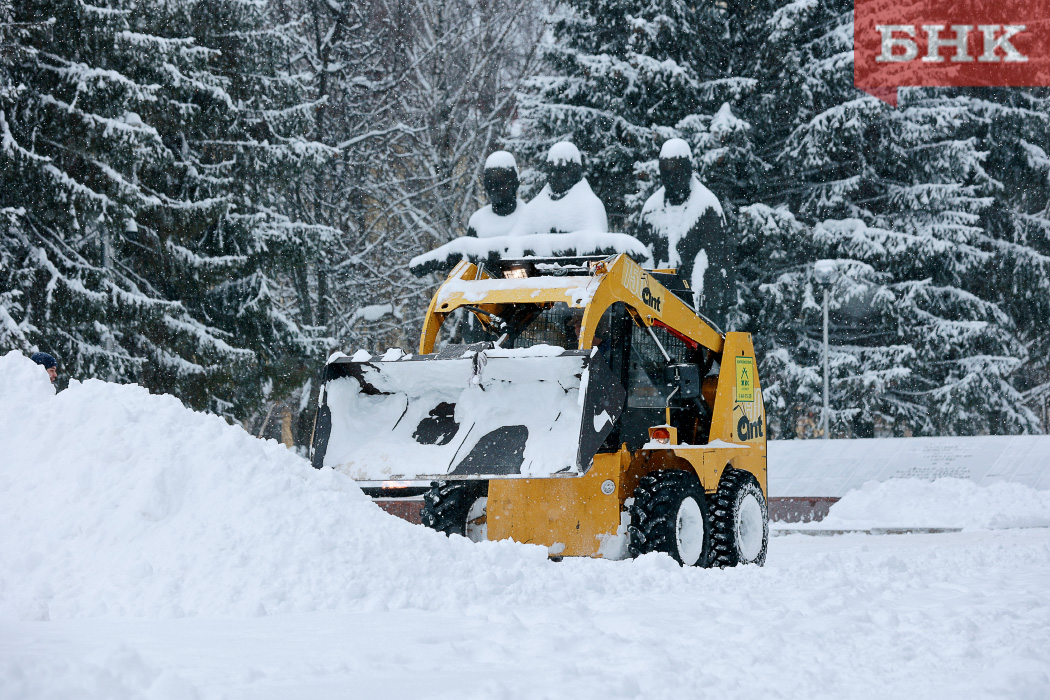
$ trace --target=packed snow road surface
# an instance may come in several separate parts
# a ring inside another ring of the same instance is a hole
[[[235,698],[249,700],[299,698],[953,698],[1050,698],[1050,605],[1046,596],[1050,572],[1050,532],[1040,530],[906,536],[774,537],[767,568],[718,571],[684,570],[662,556],[631,562],[567,561],[557,564],[540,561],[507,570],[491,570],[483,563],[457,583],[446,607],[421,611],[395,595],[386,609],[374,602],[340,613],[313,612],[261,617],[166,619],[90,619],[0,623],[0,694],[7,698]]]
[[[0,698],[615,698],[620,697],[1047,698],[1050,689],[1050,529],[971,530],[944,535],[808,537],[795,535],[772,538],[767,567],[723,570],[682,569],[662,554],[624,562],[577,560],[552,563],[540,547],[449,539],[382,513],[349,481],[327,470],[318,472],[277,444],[260,441],[214,417],[189,412],[172,398],[150,396],[142,389],[86,381],[54,396],[41,369],[10,354],[0,365]]]

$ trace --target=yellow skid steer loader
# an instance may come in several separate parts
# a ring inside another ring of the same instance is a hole
[[[547,546],[550,557],[585,556],[617,559],[656,551],[668,553],[684,565],[717,566],[764,563],[768,537],[765,413],[750,334],[720,332],[691,308],[691,292],[673,270],[645,270],[624,253],[608,257],[529,258],[482,264],[459,263],[433,297],[425,319],[417,356],[390,349],[384,354],[335,355],[327,362],[312,449],[313,466],[334,468],[377,491],[425,489],[422,520],[430,528],[479,540],[510,539]]]

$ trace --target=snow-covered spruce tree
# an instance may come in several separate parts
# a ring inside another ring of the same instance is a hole
[[[296,187],[337,156],[337,150],[312,139],[318,101],[311,99],[305,79],[289,62],[300,50],[297,25],[280,23],[271,4],[245,0],[201,0],[189,5],[195,43],[218,51],[209,64],[210,72],[223,84],[226,95],[201,109],[190,146],[210,187],[201,187],[197,194],[223,201],[222,214],[195,238],[183,232],[186,247],[206,257],[209,264],[243,259],[243,263],[227,268],[212,285],[188,284],[178,296],[191,310],[215,322],[253,353],[247,371],[229,374],[241,406],[258,410],[260,398],[279,399],[312,375],[330,343],[325,328],[317,326],[316,317],[299,306],[293,283],[306,261],[312,259],[338,232],[323,222],[304,220],[294,198]]]
[[[22,303],[22,291],[9,281],[14,275],[25,235],[22,229],[22,218],[24,211],[18,208],[4,207],[0,212],[0,351],[15,349],[26,351],[32,350],[33,345],[30,339],[33,330],[26,320]]]
[[[684,3],[679,0],[575,0],[558,5],[550,18],[551,34],[540,46],[541,67],[537,75],[525,82],[518,99],[523,135],[508,142],[510,149],[537,164],[551,143],[569,139],[585,154],[585,170],[593,189],[606,206],[612,228],[621,228],[657,185],[656,159],[664,139],[680,136],[694,144],[701,179],[705,179],[721,156],[706,154],[723,145],[710,142],[712,117],[726,101],[735,98],[751,83],[730,77],[726,17],[722,4],[715,2]],[[522,178],[535,187],[543,178],[533,170]]]
[[[993,301],[981,297],[980,276],[990,257],[982,248],[982,216],[992,202],[983,193],[989,185],[984,153],[965,135],[974,118],[967,104],[935,90],[906,90],[900,109],[894,110],[852,88],[852,2],[826,3],[796,2],[769,12],[754,73],[759,84],[746,118],[759,130],[760,155],[776,169],[766,177],[762,199],[777,206],[756,205],[746,209],[743,278],[749,281],[745,311],[749,325],[759,332],[773,433],[787,438],[819,412],[821,387],[820,303],[811,275],[812,263],[819,258],[838,259],[842,275],[832,291],[833,432],[870,436],[877,427],[898,434],[962,434],[1032,430],[1036,421],[1009,380],[1026,354],[1009,318]]]
[[[146,39],[128,32],[127,12],[75,2],[13,4],[11,20],[23,28],[3,58],[17,90],[5,92],[2,109],[3,165],[0,169],[0,194],[5,209],[22,213],[7,230],[4,245],[7,264],[2,282],[5,292],[18,300],[15,317],[29,332],[30,340],[60,357],[62,368],[75,376],[99,376],[122,380],[137,379],[145,360],[184,376],[202,374],[205,366],[191,358],[194,353],[228,363],[237,361],[238,353],[213,329],[191,318],[179,304],[169,302],[126,263],[139,249],[125,250],[125,234],[138,228],[136,218],[147,209],[176,209],[182,204],[177,196],[168,199],[143,182],[152,163],[176,171],[177,158],[142,116],[177,109],[153,81],[138,82],[127,74],[147,69],[160,76],[167,60],[176,69],[188,70],[195,58],[182,55],[182,47],[158,42],[158,51],[134,58],[130,43]],[[190,352],[173,350],[181,345]]]
[[[1019,339],[1027,348],[1027,357],[1015,385],[1025,393],[1026,402],[1043,421],[1044,432],[1050,428],[1045,422],[1047,402],[1050,398],[1050,232],[1050,91],[1043,89],[969,89],[956,92],[969,99],[969,111],[975,115],[970,131],[981,151],[989,153],[983,164],[987,173],[986,194],[993,202],[983,213],[981,246],[993,255],[980,278],[982,296],[995,301],[1010,317],[1016,326]]]
[[[26,352],[32,348],[30,337],[32,329],[26,320],[22,300],[22,292],[12,281],[19,263],[19,258],[25,236],[23,220],[25,209],[3,204],[0,208],[0,350],[18,349]],[[14,79],[12,67],[15,60],[24,60],[22,41],[29,26],[14,22],[12,9],[8,0],[0,0],[0,104],[4,110],[16,100],[19,88]],[[0,124],[6,124],[6,114],[0,110]]]
[[[282,203],[274,181],[312,147],[282,138],[279,130],[300,104],[273,65],[279,45],[266,39],[264,8],[256,4],[120,2],[99,6],[71,0],[12,4],[12,21],[25,28],[3,60],[18,90],[4,93],[0,123],[3,135],[0,174],[0,207],[22,213],[5,231],[4,250],[11,262],[0,278],[0,293],[16,300],[12,315],[32,343],[54,352],[70,375],[142,382],[152,390],[174,392],[195,407],[241,413],[307,351],[303,335],[276,303],[271,273],[283,247],[302,245],[307,235],[280,213]]]

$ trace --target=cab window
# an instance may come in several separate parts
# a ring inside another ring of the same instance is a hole
[[[578,346],[580,330],[584,309],[570,308],[566,302],[556,302],[527,321],[511,345],[504,344],[509,347],[525,348],[543,344],[562,347],[566,349],[574,349]]]
[[[663,408],[666,404],[667,397],[672,389],[668,386],[664,377],[664,369],[668,363],[649,330],[634,323],[632,330],[628,376],[628,406],[636,408]],[[691,354],[690,348],[682,341],[659,327],[653,327],[652,331],[674,363],[688,362]]]
[[[518,304],[504,310],[501,315],[511,328],[509,336],[501,345],[505,348],[526,348],[543,344],[572,349],[578,348],[579,335],[584,309],[573,308],[562,302],[542,304]],[[491,329],[481,322],[473,312],[460,308],[454,311],[442,326],[443,343],[475,343],[485,341],[496,342],[502,334]]]

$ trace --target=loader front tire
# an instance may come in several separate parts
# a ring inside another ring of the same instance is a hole
[[[458,482],[432,482],[431,487],[424,495],[424,505],[421,511],[421,517],[423,524],[430,528],[449,535],[454,534],[467,537],[476,542],[487,539],[487,527],[486,523],[487,481],[460,481]]]
[[[683,470],[661,470],[643,477],[634,492],[634,501],[630,508],[631,524],[629,531],[629,552],[632,557],[655,551],[667,553],[684,566],[708,566],[711,559],[711,538],[706,515],[706,503],[703,488],[695,473]]]
[[[764,565],[768,546],[768,514],[766,500],[759,485],[749,472],[727,467],[722,477],[717,494],[712,499],[708,514],[709,529],[713,534],[713,565],[725,568],[745,564]]]

